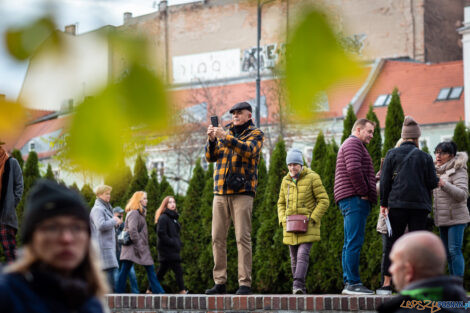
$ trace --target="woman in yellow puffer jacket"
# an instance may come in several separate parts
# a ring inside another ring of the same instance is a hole
[[[303,166],[302,152],[296,149],[291,149],[287,155],[286,161],[290,172],[282,180],[278,203],[278,213],[279,223],[283,228],[283,243],[289,246],[293,279],[293,294],[306,294],[305,282],[309,261],[309,255],[313,242],[320,240],[320,222],[329,205],[329,198],[322,183],[320,176],[309,168]],[[305,233],[286,232],[287,215],[305,215],[308,219],[308,228]]]

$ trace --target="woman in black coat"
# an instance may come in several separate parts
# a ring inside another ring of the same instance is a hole
[[[158,253],[158,259],[160,263],[160,267],[157,273],[157,277],[161,282],[166,272],[170,269],[174,272],[176,280],[179,290],[179,294],[184,294],[188,293],[184,285],[180,253],[181,248],[180,231],[180,225],[178,221],[179,215],[176,209],[176,204],[175,199],[171,196],[165,197],[155,215],[155,224],[158,241],[157,247]]]

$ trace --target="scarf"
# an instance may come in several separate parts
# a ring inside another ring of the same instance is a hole
[[[252,123],[252,121],[250,120],[248,121],[242,125],[238,125],[236,126],[234,125],[232,130],[234,134],[234,136],[238,138],[242,133],[243,131],[249,127]]]
[[[6,161],[7,161],[9,157],[5,150],[0,146],[0,193],[1,195],[2,187],[2,180],[5,168]]]
[[[37,263],[32,265],[27,279],[32,287],[38,294],[41,298],[53,299],[53,302],[49,302],[50,305],[56,302],[62,303],[71,310],[78,311],[91,296],[92,298],[92,293],[89,287],[83,277],[65,277],[57,273],[46,265],[41,263]]]

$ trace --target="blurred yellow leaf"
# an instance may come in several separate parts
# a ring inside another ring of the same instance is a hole
[[[18,129],[21,129],[24,124],[25,120],[25,111],[21,104],[17,102],[14,102],[3,99],[0,99],[0,112],[2,112],[0,115],[0,134],[3,138],[7,137],[12,134],[17,133]]]
[[[60,40],[56,30],[56,26],[51,17],[43,17],[32,22],[23,27],[8,29],[5,33],[6,44],[9,52],[12,56],[19,60],[24,60],[28,58],[42,45],[45,40],[50,40],[52,44],[48,46],[56,48],[60,45]]]
[[[288,91],[289,103],[293,114],[298,118],[305,120],[310,120],[315,116],[315,112],[318,108],[318,104],[316,101],[320,92],[324,92],[333,84],[339,80],[346,77],[353,77],[361,74],[361,69],[351,56],[346,53],[341,46],[338,41],[324,14],[317,9],[313,8],[309,8],[304,14],[293,31],[287,49],[286,76],[286,84]]]

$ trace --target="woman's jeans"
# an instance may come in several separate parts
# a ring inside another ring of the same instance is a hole
[[[442,240],[446,250],[448,262],[448,267],[450,275],[453,275],[463,277],[464,275],[465,263],[462,251],[463,237],[466,224],[460,224],[456,225],[442,227],[439,227],[440,232],[440,236]]]
[[[117,282],[116,293],[125,293],[126,282],[129,271],[133,264],[133,262],[126,260],[122,260],[122,265]],[[154,269],[154,265],[145,265],[145,267],[152,292],[152,293],[156,294],[160,294],[165,293],[158,280]]]
[[[138,286],[136,274],[134,265],[132,263],[132,265],[129,272],[129,278],[131,293],[135,294],[139,294],[140,292]],[[114,290],[117,290],[117,284],[119,276],[120,270],[122,267],[122,263],[123,262],[119,261],[119,268],[114,271],[114,278],[116,286],[115,285]]]
[[[307,273],[309,262],[309,254],[313,243],[304,243],[297,245],[289,245],[292,272],[293,276],[293,289],[301,289],[305,294],[306,290],[305,285],[305,280]]]
[[[359,268],[360,252],[364,241],[366,221],[371,209],[370,201],[362,199],[358,196],[353,196],[341,200],[338,202],[344,221],[344,240],[342,256],[343,280],[345,284],[347,283],[352,285],[360,283]]]

